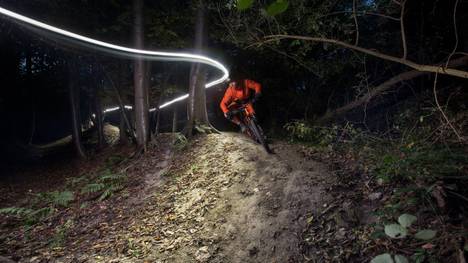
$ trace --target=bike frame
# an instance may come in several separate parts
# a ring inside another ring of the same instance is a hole
[[[261,144],[269,154],[273,152],[271,151],[261,128],[257,123],[255,115],[247,110],[247,107],[248,103],[244,103],[236,109],[233,110],[233,114],[238,116],[239,117],[241,122],[243,122],[246,127],[248,127],[247,131],[247,135],[251,138],[257,143]]]

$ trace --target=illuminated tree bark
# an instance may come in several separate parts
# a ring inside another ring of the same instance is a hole
[[[205,67],[200,64],[195,64],[191,67],[189,82],[189,95],[187,107],[187,112],[188,120],[184,132],[188,137],[192,136],[194,129],[198,126],[207,132],[215,129],[212,128],[208,118],[206,103],[205,87],[206,81],[206,72]],[[197,53],[200,53],[204,46],[205,31],[205,13],[203,1],[199,0],[197,4],[197,14],[195,32],[195,49]]]
[[[79,103],[80,105],[79,96],[79,91],[75,84],[74,75],[76,71],[76,67],[73,64],[73,62],[70,62],[69,67],[69,74],[68,87],[70,103],[72,126],[72,137],[75,147],[76,152],[80,158],[86,158],[86,154],[83,146],[81,140],[81,123],[80,110]]]
[[[149,130],[149,116],[148,109],[149,111],[148,91],[147,82],[145,79],[146,75],[145,66],[145,62],[140,58],[136,58],[134,65],[134,80],[135,102],[135,121],[137,145],[140,151],[146,152],[146,148],[150,133]],[[135,47],[139,49],[143,49],[143,0],[134,0],[134,27]]]

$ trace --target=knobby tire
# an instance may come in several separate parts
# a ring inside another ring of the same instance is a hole
[[[260,143],[266,151],[268,153],[272,153],[271,149],[269,147],[268,143],[267,143],[263,134],[260,130],[254,119],[250,119],[248,125],[254,136],[258,143]]]

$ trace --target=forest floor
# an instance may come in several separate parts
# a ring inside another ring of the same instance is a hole
[[[176,137],[162,134],[145,155],[129,158],[132,148],[113,145],[88,161],[70,161],[55,166],[35,167],[33,172],[26,170],[21,172],[24,177],[40,176],[32,180],[1,182],[0,189],[2,193],[10,193],[1,197],[2,206],[26,206],[40,192],[69,189],[75,194],[73,200],[64,207],[55,206],[53,213],[29,227],[15,216],[0,216],[0,255],[21,262],[332,262],[359,262],[370,257],[368,224],[374,221],[370,212],[382,193],[371,193],[366,190],[365,177],[357,172],[349,160],[339,160],[341,166],[336,169],[336,162],[321,162],[314,160],[314,154],[302,146],[283,142],[272,143],[275,154],[268,154],[244,136],[234,133],[200,135],[189,142],[174,143]],[[112,167],[113,173],[123,173],[128,177],[124,188],[100,201],[101,192],[94,193],[82,192],[86,180],[91,181],[106,167]]]

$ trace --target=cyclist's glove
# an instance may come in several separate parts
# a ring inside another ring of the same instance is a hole
[[[229,111],[225,113],[225,117],[230,120],[232,120],[234,116],[233,112],[231,111]]]

